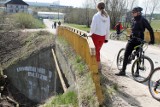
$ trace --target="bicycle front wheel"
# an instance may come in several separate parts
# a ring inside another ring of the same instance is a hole
[[[151,93],[152,97],[159,101],[160,101],[160,67],[159,67],[155,69],[154,69],[149,79],[148,85],[150,93]]]
[[[147,81],[149,78],[154,68],[154,66],[153,62],[150,58],[146,56],[142,56],[141,59],[136,59],[133,64],[132,67],[132,76],[134,80],[141,83]]]
[[[114,32],[110,34],[110,39],[115,40],[117,38],[117,34],[118,33]]]
[[[124,58],[125,48],[124,48],[120,49],[120,51],[118,52],[117,59],[117,67],[120,71],[121,70],[123,66],[123,62]]]
[[[126,34],[122,32],[119,37],[119,40],[127,40],[127,34]]]

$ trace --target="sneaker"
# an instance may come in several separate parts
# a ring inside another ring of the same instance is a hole
[[[139,72],[137,72],[139,71],[135,72],[134,76],[137,77],[139,77]]]
[[[131,60],[128,60],[127,64],[131,64]]]
[[[121,72],[115,74],[115,75],[120,76],[125,76],[127,74],[123,71],[119,71]]]

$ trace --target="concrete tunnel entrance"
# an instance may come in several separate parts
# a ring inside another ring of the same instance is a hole
[[[40,50],[39,52],[31,54],[29,57],[24,60],[19,61],[15,64],[12,65],[6,69],[5,69],[4,73],[7,75],[9,80],[15,88],[16,87],[20,92],[21,93],[25,95],[25,97],[26,97],[34,102],[40,103],[44,101],[51,96],[59,94],[64,92],[60,81],[56,70],[55,64],[52,53],[51,49],[52,49],[51,47]],[[67,81],[66,78],[65,81]]]

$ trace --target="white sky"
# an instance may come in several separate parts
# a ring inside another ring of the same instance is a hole
[[[71,6],[78,7],[82,7],[83,3],[84,5],[85,0],[24,0],[22,1],[36,2],[37,1],[38,2],[51,3],[55,2],[56,1],[60,1],[60,4],[63,5]],[[143,5],[143,1],[145,0],[138,0],[139,4],[139,6]]]
[[[55,2],[56,1],[60,1],[60,5],[70,6],[77,7],[83,7],[83,3],[84,4],[86,0],[24,0],[22,1],[36,2],[37,1],[38,2],[51,3]],[[138,0],[138,6],[144,7],[143,6],[143,1],[145,0]],[[158,11],[156,8],[155,13],[159,13],[159,9]]]
[[[60,1],[60,5],[63,5],[77,7],[82,7],[82,3],[83,4],[85,0],[24,0],[22,1],[36,2],[37,1],[38,2],[51,3],[55,2],[56,1]]]

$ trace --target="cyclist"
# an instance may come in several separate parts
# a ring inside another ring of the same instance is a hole
[[[132,14],[133,18],[132,22],[131,31],[130,40],[128,40],[128,43],[127,43],[125,52],[124,57],[123,63],[122,70],[120,70],[120,72],[115,74],[115,75],[120,76],[125,76],[126,74],[126,72],[125,72],[128,61],[128,58],[129,56],[132,52],[135,46],[140,45],[142,40],[144,40],[144,32],[146,27],[150,34],[150,39],[149,44],[154,44],[154,33],[152,28],[147,20],[143,17],[141,12],[142,12],[143,9],[140,7],[135,7],[134,9],[133,7]],[[139,72],[137,71],[135,74],[135,76],[139,76]]]
[[[115,26],[114,28],[116,31],[118,37],[119,37],[119,33],[120,35],[122,28],[123,30],[123,27],[120,20],[119,22],[118,20],[118,22]]]

